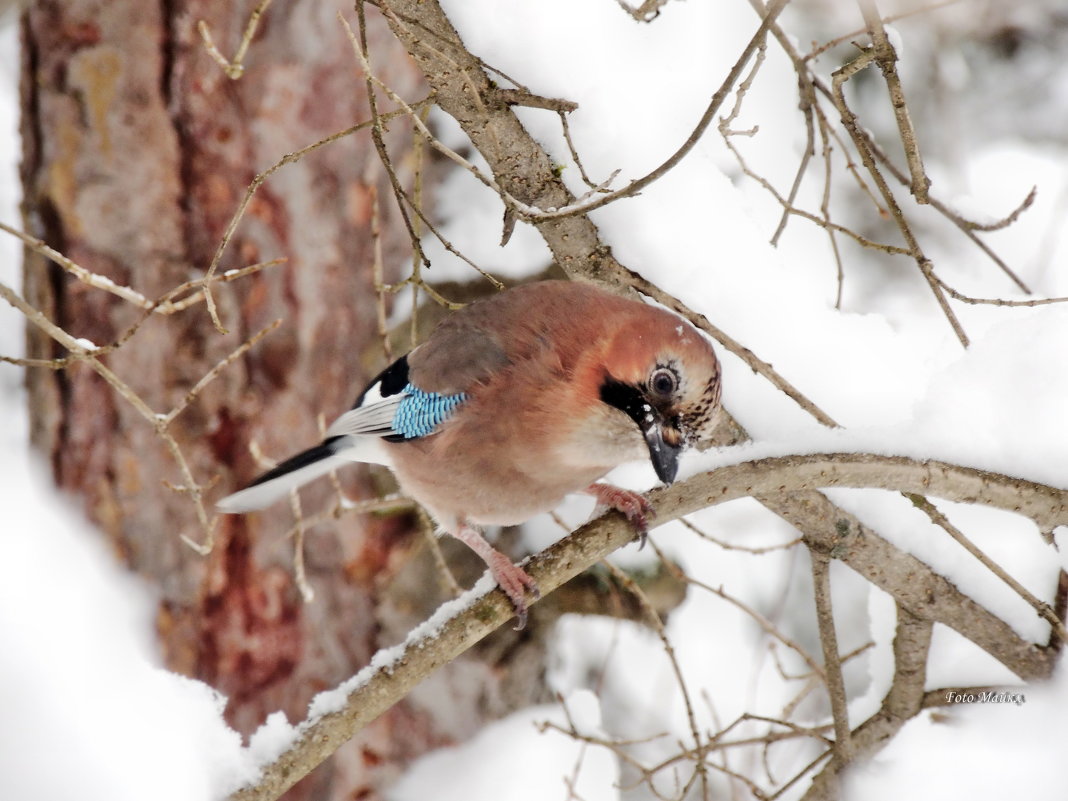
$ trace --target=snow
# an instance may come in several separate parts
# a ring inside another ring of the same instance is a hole
[[[0,587],[0,705],[5,710],[0,732],[0,797],[7,799],[131,801],[150,797],[164,801],[196,801],[219,798],[256,775],[239,737],[220,717],[225,700],[208,686],[163,670],[154,642],[154,602],[149,590],[120,569],[76,510],[49,488],[42,465],[32,462],[26,450],[25,416],[17,425],[4,427],[0,439],[4,457],[0,504],[7,511],[4,556],[7,569]],[[18,458],[23,467],[12,469]]]
[[[1049,686],[1029,688],[1023,693],[1024,702],[979,702],[955,704],[939,715],[924,713],[910,721],[882,752],[869,763],[856,767],[846,776],[845,798],[875,801],[894,799],[989,799],[1019,797],[1021,791],[1034,801],[1058,801],[1064,797],[1063,748],[1068,739],[1068,718],[1060,712],[1068,707],[1068,684],[1061,669]]]
[[[387,792],[387,801],[422,801],[431,797],[437,801],[464,801],[507,798],[511,801],[542,801],[546,799],[575,797],[591,801],[616,801],[621,797],[618,789],[619,769],[616,757],[607,751],[589,747],[553,729],[539,730],[546,721],[566,728],[566,720],[558,705],[546,705],[522,710],[487,726],[466,743],[457,747],[440,749],[425,757]],[[569,707],[583,707],[582,717],[587,722],[596,717],[596,699],[588,692],[569,699]]]
[[[298,736],[298,729],[290,724],[284,712],[278,711],[268,716],[264,723],[254,732],[249,741],[248,752],[253,764],[259,766],[268,764],[275,760],[295,742]]]
[[[845,244],[844,309],[835,309],[836,278],[824,231],[792,219],[778,249],[767,243],[780,211],[738,168],[712,130],[677,167],[640,194],[592,213],[603,237],[621,261],[681,298],[782,373],[844,427],[827,430],[722,347],[725,404],[755,438],[746,446],[684,457],[679,475],[770,455],[847,451],[934,458],[1063,486],[1068,445],[1068,307],[953,306],[973,343],[963,350],[910,262],[883,260]],[[123,573],[29,457],[20,371],[0,364],[0,465],[8,569],[0,593],[0,799],[221,799],[289,745],[302,729],[277,712],[244,747],[219,716],[223,700],[204,685],[162,671],[154,645],[152,594]],[[684,141],[757,22],[748,3],[668,3],[653,24],[637,24],[610,0],[516,0],[502,14],[495,0],[447,0],[445,9],[474,53],[546,96],[574,100],[571,133],[594,183],[618,171],[616,189],[660,164]],[[670,661],[653,631],[634,623],[570,616],[558,622],[550,646],[549,686],[564,700],[514,713],[461,744],[424,756],[387,792],[391,801],[414,799],[645,799],[644,790],[620,791],[633,777],[610,750],[538,728],[546,719],[594,736],[643,740],[628,751],[646,764],[671,756],[692,734]],[[849,772],[845,798],[1060,798],[1068,675],[1023,687],[1003,666],[951,630],[935,627],[926,687],[996,685],[1023,696],[1023,703],[968,702],[917,717],[871,762]],[[1068,162],[1063,141],[1029,141],[997,118],[993,127],[966,125],[968,147],[926,148],[931,131],[919,128],[935,194],[980,223],[1003,218],[1037,185],[1036,201],[1017,223],[985,238],[1039,295],[1068,295],[1068,243],[1063,224],[1068,203]],[[782,677],[809,669],[786,644],[771,641],[751,614],[715,593],[693,589],[666,622],[701,731],[721,729],[745,713],[777,716],[794,698],[798,684]],[[754,554],[726,550],[674,523],[654,531],[651,538],[690,575],[771,620],[810,653],[818,653],[808,559],[799,547]],[[904,499],[877,491],[834,490],[831,498],[942,574],[1030,641],[1044,642],[1050,629],[1031,608]],[[842,651],[873,644],[845,668],[853,724],[876,711],[893,677],[894,604],[887,595],[835,563],[832,586]],[[548,249],[532,227],[519,223],[506,247],[499,247],[502,203],[471,176],[455,170],[436,193],[445,236],[483,268],[512,277],[531,275],[550,262]],[[1051,601],[1068,546],[1063,528],[1054,551],[1030,522],[1007,512],[937,501],[938,508],[1034,595]],[[790,72],[774,45],[734,127],[761,129],[738,146],[776,186],[789,186],[803,139]],[[944,280],[971,296],[1027,298],[963,237],[924,217],[921,235]],[[797,533],[757,503],[744,499],[691,516],[693,524],[736,547],[790,543]],[[0,25],[0,220],[16,221],[14,28]],[[521,107],[517,112],[558,163],[576,196],[587,191],[570,159],[555,114]],[[909,43],[901,67],[907,93],[931,49],[923,17],[899,19],[890,32],[896,47]],[[993,80],[958,50],[941,48],[936,64],[962,96]],[[338,709],[353,687],[400,656],[400,646],[380,653],[364,671],[312,701],[313,716]],[[778,776],[816,756],[811,743],[788,739],[768,753]],[[434,281],[471,278],[471,269],[428,238]],[[491,586],[487,579],[411,634],[410,643],[432,636],[446,618]],[[0,353],[21,353],[22,320],[0,308]],[[545,515],[526,527],[525,542],[536,550],[559,538],[563,530]],[[609,477],[624,487],[644,489],[656,482],[650,465],[635,463]],[[17,287],[18,246],[0,236],[0,280]],[[629,570],[654,566],[654,549],[627,547],[611,558]],[[570,527],[590,516],[593,499],[575,497],[558,511]],[[460,149],[465,141],[454,123],[435,112],[431,119],[445,142]],[[799,705],[798,718],[824,719],[823,700],[812,696]],[[820,182],[807,181],[797,204],[818,209]],[[767,731],[751,720],[733,730],[739,737]],[[672,795],[676,774],[663,774],[657,789]]]

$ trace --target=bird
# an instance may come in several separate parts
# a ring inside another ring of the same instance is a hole
[[[471,303],[446,317],[422,343],[384,369],[359,395],[353,407],[331,424],[322,442],[291,457],[216,504],[219,512],[231,514],[263,509],[308,482],[354,461],[390,467],[403,491],[428,511],[441,529],[476,551],[513,605],[519,630],[527,620],[526,592],[537,599],[539,590],[529,574],[486,541],[482,527],[515,525],[554,508],[569,494],[591,494],[599,505],[623,512],[643,543],[653,509],[643,495],[599,480],[622,463],[648,459],[660,481],[669,486],[676,478],[681,451],[690,446],[707,446],[718,417],[721,397],[721,368],[709,341],[688,322],[668,310],[584,281],[550,280],[516,286]]]

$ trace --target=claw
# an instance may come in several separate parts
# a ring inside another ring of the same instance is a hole
[[[462,524],[454,535],[474,550],[486,563],[494,579],[513,604],[517,620],[516,630],[522,630],[526,625],[528,608],[525,597],[528,590],[536,601],[541,597],[535,581],[520,567],[511,562],[509,558],[492,547],[484,538],[478,530],[467,524]]]
[[[514,628],[517,632],[526,626],[528,608],[525,599],[526,590],[530,592],[536,601],[541,596],[535,581],[520,567],[511,562],[508,558],[499,552],[495,552],[487,561],[492,575],[504,593],[508,596],[512,603],[516,613],[517,623]]]
[[[645,545],[647,540],[648,526],[648,518],[655,516],[655,511],[643,495],[610,484],[594,483],[583,491],[595,497],[599,504],[612,508],[624,514],[636,530],[640,551]]]

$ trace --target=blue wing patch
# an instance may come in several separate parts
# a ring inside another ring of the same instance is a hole
[[[394,415],[391,426],[394,432],[405,439],[412,439],[429,435],[452,414],[453,410],[467,398],[466,393],[447,395],[421,390],[409,383],[402,390],[404,396]]]

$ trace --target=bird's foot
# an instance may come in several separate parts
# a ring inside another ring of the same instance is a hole
[[[493,578],[510,600],[514,608],[517,620],[515,630],[521,630],[526,626],[528,608],[524,597],[528,590],[536,601],[541,596],[535,581],[520,567],[516,565],[505,555],[491,546],[477,529],[467,523],[462,523],[453,535],[474,550],[486,563]]]
[[[487,561],[491,574],[502,590],[509,598],[513,605],[517,620],[514,630],[519,631],[526,627],[527,615],[527,606],[524,593],[529,590],[535,600],[540,598],[540,592],[534,580],[520,567],[512,562],[503,554],[498,551],[494,551],[492,556]]]
[[[599,483],[593,483],[584,490],[585,493],[594,496],[599,504],[616,510],[624,514],[637,531],[639,543],[639,549],[644,548],[647,539],[648,525],[648,520],[655,515],[655,511],[645,497],[639,493],[609,484]]]

